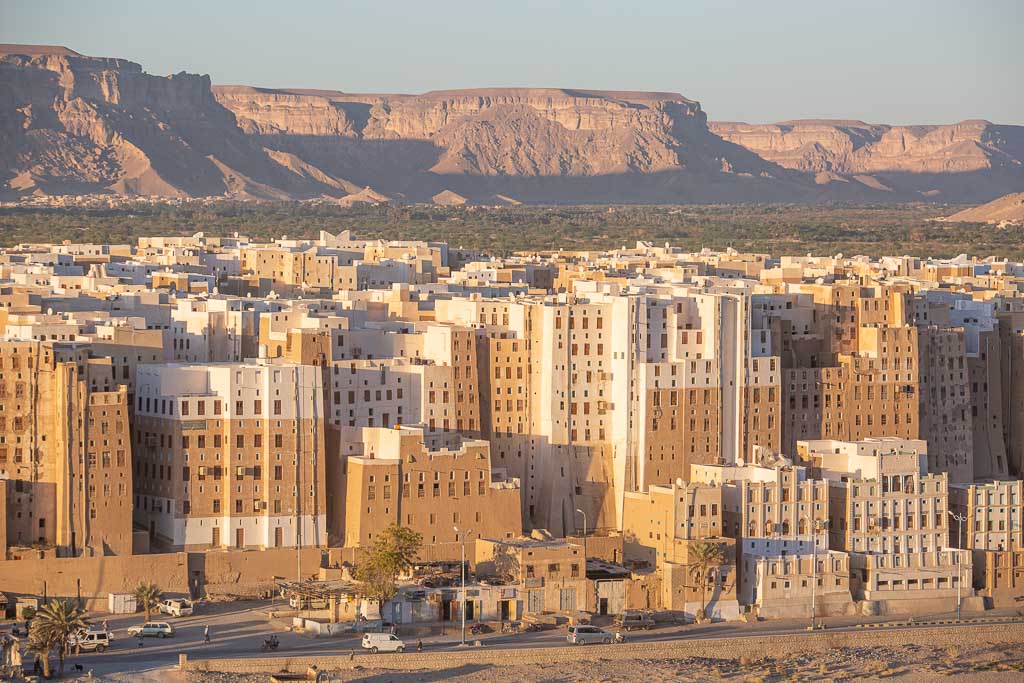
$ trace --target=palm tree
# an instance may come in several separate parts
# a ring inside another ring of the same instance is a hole
[[[28,638],[26,651],[34,655],[40,663],[42,667],[42,673],[45,678],[49,679],[51,675],[49,656],[54,647],[55,641],[48,639],[53,635],[48,633],[43,633],[32,627]]]
[[[145,621],[149,621],[153,610],[158,607],[162,597],[162,591],[155,583],[150,583],[140,582],[135,591],[135,595],[137,602],[141,605],[145,615]]]
[[[704,541],[691,546],[689,553],[689,565],[688,570],[693,580],[700,584],[702,600],[698,621],[702,621],[706,616],[706,596],[708,581],[712,568],[716,568],[725,562],[726,558],[723,548],[720,544]]]
[[[58,675],[63,676],[65,658],[68,652],[71,637],[86,628],[89,620],[85,616],[83,610],[72,600],[56,600],[44,606],[37,611],[32,627],[32,632],[35,633],[41,647],[49,644],[50,648],[56,647],[59,661]]]

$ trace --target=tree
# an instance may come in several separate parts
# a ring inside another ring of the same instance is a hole
[[[714,578],[711,574],[712,570],[725,563],[726,557],[722,545],[704,541],[691,546],[689,553],[689,563],[688,570],[692,579],[698,583],[701,589],[701,608],[698,617],[698,622],[706,618],[706,595],[709,578]]]
[[[40,649],[44,648],[49,645],[46,651],[56,648],[59,662],[58,675],[62,676],[64,669],[64,661],[69,649],[71,637],[81,631],[85,630],[89,621],[82,610],[72,600],[56,600],[40,608],[37,612],[30,631],[30,642],[35,637]]]
[[[368,551],[364,549],[357,564],[355,575],[356,580],[364,584],[364,592],[366,596],[378,601],[382,605],[397,594],[397,578],[400,573],[410,568],[415,560],[422,545],[422,535],[412,530],[393,523],[377,535]]]
[[[54,641],[50,639],[52,634],[44,634],[33,628],[29,633],[26,651],[34,655],[41,664],[43,676],[48,679],[51,675],[49,657],[55,645]]]
[[[144,612],[146,622],[150,620],[153,610],[158,607],[162,597],[162,591],[156,584],[152,583],[140,582],[135,591],[135,595],[137,602],[141,605]]]
[[[520,571],[520,565],[518,557],[507,545],[500,544],[496,547],[493,559],[494,573],[499,577],[506,581],[515,581]]]

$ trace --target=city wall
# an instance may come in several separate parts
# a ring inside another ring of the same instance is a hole
[[[587,658],[593,660],[670,659],[693,657],[728,659],[777,657],[797,652],[822,652],[843,647],[902,646],[925,643],[939,647],[975,647],[981,642],[992,644],[1024,642],[1024,624],[1008,623],[988,626],[924,629],[876,629],[850,632],[816,633],[756,637],[718,638],[655,643],[627,643],[623,645],[595,645],[587,647]],[[236,673],[305,672],[312,664],[323,670],[380,669],[441,671],[462,666],[545,665],[576,662],[580,657],[580,650],[571,646],[510,650],[481,648],[432,654],[363,655],[351,660],[348,655],[336,657],[292,657],[191,660],[182,655],[181,668],[192,671],[211,671]]]
[[[132,592],[141,580],[156,583],[165,593],[187,595],[194,589],[197,595],[218,594],[246,595],[252,591],[270,590],[276,577],[294,579],[300,570],[303,578],[318,576],[322,553],[320,549],[305,549],[298,553],[293,549],[276,549],[267,551],[237,552],[171,553],[145,555],[31,559],[0,561],[0,590],[10,597],[47,595],[52,598],[81,597],[89,610],[105,610],[108,593]]]

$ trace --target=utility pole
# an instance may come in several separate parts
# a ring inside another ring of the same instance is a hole
[[[587,517],[586,513],[580,509],[577,508],[575,511],[583,516],[583,541],[584,563],[584,572],[585,570],[585,564],[587,556],[587,531],[588,533]]]
[[[811,620],[810,627],[813,631],[815,627],[816,608],[816,596],[817,574],[816,570],[817,560],[817,535],[827,522],[827,520],[813,520],[811,524],[812,538],[812,565]]]
[[[587,562],[587,517],[585,512],[578,508],[575,511],[583,516],[583,548],[582,577],[586,580]],[[597,611],[598,603],[598,598],[595,592],[595,611]],[[588,607],[585,600],[584,608]]]
[[[465,534],[461,533],[457,525],[453,527],[461,543],[461,610],[461,645],[466,646],[466,572],[465,549],[465,536],[472,531],[470,530]]]
[[[963,578],[962,571],[962,539],[963,525],[967,518],[966,513],[958,514],[954,514],[950,509],[948,512],[951,517],[959,523],[958,528],[958,552],[957,565],[958,566],[957,601],[957,621],[961,621],[962,587],[962,582]]]

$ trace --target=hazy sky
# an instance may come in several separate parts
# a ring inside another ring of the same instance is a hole
[[[461,0],[291,1],[179,0],[158,3],[141,0],[0,0],[0,41],[61,44],[89,55],[124,57],[140,63],[149,73],[208,72],[215,83],[338,89],[353,92],[407,92],[489,86],[544,86],[675,91],[700,101],[711,119],[758,122],[800,118],[852,118],[885,123],[941,123],[973,118],[1024,125],[1024,0],[863,0],[859,3],[833,0],[635,0],[560,2],[556,0]]]

